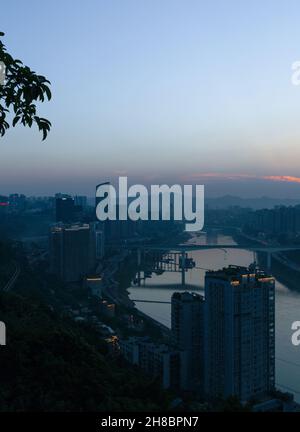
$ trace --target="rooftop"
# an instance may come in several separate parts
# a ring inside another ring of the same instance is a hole
[[[258,266],[254,263],[248,267],[235,265],[230,265],[219,270],[213,271],[206,271],[206,278],[216,278],[231,281],[232,284],[239,284],[240,279],[247,277],[247,278],[251,278],[255,279],[260,282],[274,280],[273,276],[258,268]]]
[[[181,301],[186,302],[199,301],[203,301],[204,299],[205,298],[201,295],[196,293],[186,291],[184,292],[176,292],[172,295],[172,299],[180,300]]]

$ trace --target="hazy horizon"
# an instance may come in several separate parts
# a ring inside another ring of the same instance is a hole
[[[283,182],[279,182],[277,191],[275,193],[271,181],[262,180],[259,185],[256,180],[256,187],[245,182],[244,189],[247,192],[244,195],[240,193],[241,186],[234,181],[227,183],[233,187],[227,187],[225,193],[220,192],[222,186],[220,182],[217,182],[213,185],[205,185],[205,199],[213,199],[234,198],[244,200],[264,200],[262,199],[281,201],[300,201],[300,193],[298,193],[299,185],[295,184],[287,184]],[[33,189],[26,187],[12,187],[6,188],[0,187],[0,196],[7,196],[14,193],[23,194],[29,197],[42,197],[53,196],[57,193],[69,194],[73,196],[78,195],[83,195],[91,199],[95,199],[95,193],[96,181],[95,184],[90,186],[89,188],[75,187],[71,184],[58,186],[57,188],[48,188],[41,193]],[[145,185],[149,192],[150,190],[151,184],[167,184],[170,186],[173,184],[178,184],[182,186],[185,184],[178,182],[169,183],[163,182],[157,182],[153,181],[152,183],[147,182],[141,183],[136,178],[136,183]],[[97,180],[99,182],[110,181],[118,192],[118,183],[117,179],[107,178],[102,178]],[[128,178],[128,188],[135,183]],[[266,184],[269,184],[269,188],[265,188]]]

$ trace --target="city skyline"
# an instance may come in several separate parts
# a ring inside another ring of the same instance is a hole
[[[178,184],[182,186],[189,184],[193,185],[202,184],[205,186],[205,199],[229,197],[234,197],[242,199],[256,199],[269,198],[284,202],[286,200],[300,201],[300,180],[298,177],[280,176],[264,176],[258,177],[244,174],[198,173],[199,174],[178,177],[152,176],[142,178],[138,176],[128,176],[128,186],[135,184],[141,184],[147,187],[165,184],[172,187],[172,184]],[[83,179],[82,183],[76,185],[73,178],[68,179],[63,183],[54,180],[42,188],[40,182],[26,183],[19,183],[16,181],[2,181],[1,186],[0,195],[21,194],[28,196],[53,196],[58,193],[70,194],[74,196],[79,195],[84,195],[95,200],[95,186],[97,182],[102,181],[108,182],[117,187],[119,177],[110,175],[105,177],[99,177],[93,180]],[[120,176],[126,175],[126,172],[119,172]]]

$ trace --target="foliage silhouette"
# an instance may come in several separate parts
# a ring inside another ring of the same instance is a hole
[[[51,92],[49,86],[50,82],[42,75],[38,75],[27,66],[23,65],[21,61],[12,57],[7,51],[5,46],[0,39],[0,61],[3,69],[5,69],[5,80],[0,83],[0,136],[4,136],[11,124],[14,128],[19,123],[24,125],[30,127],[35,123],[43,135],[43,140],[45,140],[50,129],[51,125],[50,121],[37,115],[37,111],[36,102],[40,101],[43,102],[47,99],[51,100]],[[12,114],[12,119],[10,122],[7,115]],[[0,32],[0,38],[4,36],[4,32]]]
[[[34,302],[12,293],[0,293],[0,315],[7,328],[7,345],[2,348],[0,359],[0,412],[25,411],[117,411],[158,411],[161,407],[166,409],[168,401],[166,394],[155,381],[146,378],[139,371],[129,367],[120,359],[109,358],[100,340],[82,327],[59,316],[42,303]]]

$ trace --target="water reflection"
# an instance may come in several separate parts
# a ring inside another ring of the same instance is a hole
[[[278,386],[285,390],[293,391],[296,400],[300,403],[300,347],[293,346],[291,342],[291,323],[300,319],[300,292],[291,291],[284,285],[276,280],[276,381]],[[253,252],[242,249],[209,249],[211,250],[195,251],[189,252],[189,256],[195,260],[197,268],[189,270],[186,275],[186,290],[204,293],[204,282],[205,270],[199,268],[216,270],[232,264],[247,266],[253,261]],[[166,273],[158,276],[152,273],[152,278],[146,280],[146,287],[137,287],[133,286],[129,289],[130,297],[134,299],[139,299],[169,302],[173,292],[182,290],[180,273]],[[142,311],[170,328],[171,316],[171,304],[137,303],[136,306]],[[189,240],[189,244],[236,244],[232,238],[216,232],[208,234],[195,235]]]

